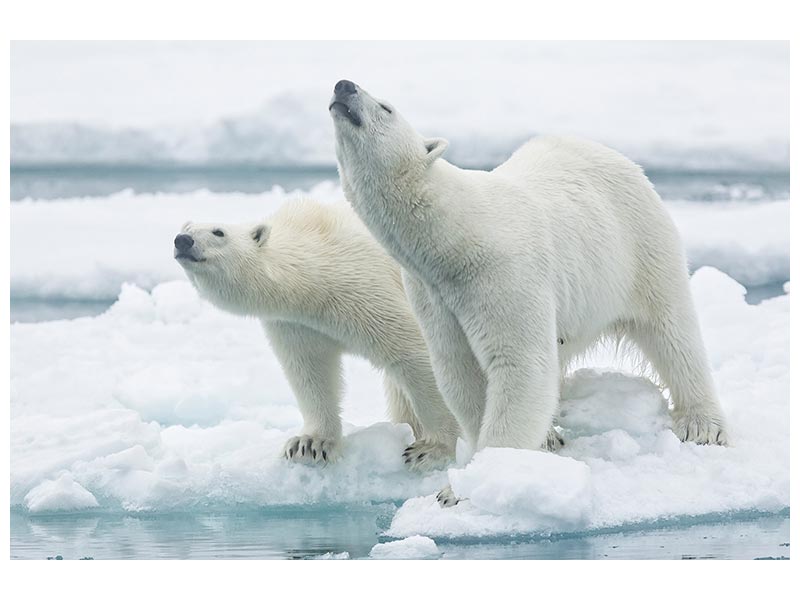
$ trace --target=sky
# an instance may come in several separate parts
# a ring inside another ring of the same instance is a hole
[[[723,147],[788,154],[789,90],[788,43],[763,42],[13,42],[11,56],[11,123],[79,123],[114,129],[135,128],[151,131],[200,130],[230,118],[258,121],[299,118],[315,128],[328,127],[326,106],[334,83],[341,78],[352,79],[377,96],[389,100],[426,135],[460,136],[468,133],[477,139],[510,138],[538,133],[576,134],[624,147]]]

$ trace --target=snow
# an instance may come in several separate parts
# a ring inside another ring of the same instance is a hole
[[[578,134],[606,143],[651,166],[707,168],[786,168],[788,163],[789,97],[788,42],[444,42],[188,43],[16,42],[12,45],[11,154],[13,162],[127,163],[156,161],[202,163],[334,164],[332,125],[326,110],[335,81],[345,76],[392,103],[425,135],[446,137],[452,142],[447,156],[460,164],[495,165],[522,140],[534,133]]]
[[[369,556],[374,559],[430,559],[439,558],[442,554],[436,545],[435,541],[427,537],[417,535],[401,540],[376,544],[371,550]]]
[[[692,276],[692,288],[721,401],[727,413],[733,444],[727,448],[681,444],[671,432],[666,401],[648,379],[614,369],[611,357],[600,352],[566,380],[558,420],[567,445],[556,454],[491,448],[446,470],[420,475],[407,472],[400,455],[412,436],[409,426],[387,424],[379,374],[361,360],[347,359],[344,458],[324,468],[289,463],[278,456],[285,441],[300,430],[301,418],[292,395],[257,321],[227,315],[199,299],[187,281],[161,283],[151,292],[126,284],[117,302],[103,315],[72,320],[11,325],[11,508],[35,513],[83,510],[146,512],[261,509],[284,506],[403,502],[385,535],[400,538],[420,535],[435,539],[529,534],[543,535],[647,524],[668,519],[744,511],[780,511],[789,506],[788,355],[788,295],[748,306],[742,285],[708,266]],[[434,494],[449,483],[464,500],[452,509],[440,509]],[[430,543],[408,542],[406,546],[383,546],[374,553],[416,552]]]
[[[202,190],[186,193],[138,194],[128,190],[103,197],[66,199],[50,201],[25,200],[11,203],[11,287],[14,298],[51,298],[111,301],[116,298],[123,283],[131,283],[147,291],[164,282],[186,278],[172,256],[172,240],[185,221],[253,221],[269,215],[288,199],[306,195],[325,203],[343,199],[340,187],[334,182],[322,182],[307,192],[286,192],[278,187],[260,194],[218,193]],[[737,201],[701,202],[670,201],[666,203],[680,230],[693,268],[705,265],[715,266],[747,286],[783,282],[789,279],[789,201],[754,202]]]

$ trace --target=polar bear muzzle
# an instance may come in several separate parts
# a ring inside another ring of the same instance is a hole
[[[187,260],[191,262],[203,262],[204,259],[200,259],[193,250],[194,246],[194,240],[191,235],[183,233],[176,235],[174,242],[175,249],[174,254],[174,258],[179,261],[183,260]]]
[[[348,119],[354,125],[358,127],[362,125],[360,102],[357,86],[352,82],[348,80],[341,80],[334,86],[334,93],[329,107],[329,111],[340,115]]]

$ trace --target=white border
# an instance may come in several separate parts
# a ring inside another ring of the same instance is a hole
[[[664,1],[529,2],[500,0],[445,2],[409,0],[246,2],[240,0],[177,2],[142,0],[135,2],[74,0],[60,1],[23,0],[6,6],[2,26],[6,32],[2,67],[9,82],[9,39],[606,39],[794,39],[792,51],[792,94],[797,97],[796,21],[789,1],[734,2]],[[589,598],[614,594],[614,598],[749,597],[787,596],[790,592],[790,577],[796,569],[790,563],[738,562],[675,563],[628,561],[478,562],[428,563],[309,561],[298,563],[218,561],[50,562],[4,562],[6,595],[12,598],[139,598],[143,597],[220,598],[298,596],[306,600],[316,595],[377,598],[412,597],[517,597]],[[2,246],[2,329],[8,341],[9,242]],[[8,483],[8,402],[3,423],[3,472]],[[3,398],[9,398],[8,342],[3,348]],[[8,558],[8,512],[3,521],[3,557]],[[3,129],[2,156],[8,166],[9,127]],[[5,198],[9,198],[8,170],[4,167],[0,180]],[[797,232],[797,211],[791,210],[792,231]],[[792,119],[792,139],[798,140],[797,121]],[[8,485],[2,486],[4,506],[8,506]],[[7,217],[0,231],[10,240]],[[795,173],[799,163],[795,152],[791,162]],[[792,321],[792,339],[796,341],[797,327]],[[797,358],[792,355],[791,365],[796,374]],[[7,105],[8,92],[0,100]]]

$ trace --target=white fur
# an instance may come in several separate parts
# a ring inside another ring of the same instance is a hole
[[[305,422],[301,435],[286,442],[285,454],[288,459],[322,462],[336,458],[341,450],[340,400],[342,393],[341,355],[346,352],[361,356],[384,371],[390,414],[394,422],[409,422],[417,439],[405,455],[412,469],[439,466],[454,456],[458,427],[439,394],[424,341],[403,290],[399,266],[379,246],[346,203],[328,206],[305,200],[287,203],[268,221],[254,225],[186,224],[181,232],[190,235],[195,242],[188,252],[202,262],[179,259],[191,282],[206,299],[226,311],[259,318],[297,398]],[[425,448],[422,457],[414,449]]]
[[[676,434],[684,441],[726,444],[723,413],[717,400],[689,289],[686,262],[676,229],[652,186],[639,167],[616,152],[593,142],[542,136],[523,145],[507,162],[490,172],[460,169],[439,158],[448,143],[442,139],[424,139],[389,105],[358,88],[356,94],[336,98],[340,106],[332,107],[340,174],[347,199],[376,238],[403,265],[406,288],[428,344],[437,381],[447,403],[474,449],[492,446],[537,449],[544,443],[557,406],[561,374],[570,359],[607,336],[636,343],[670,391]]]

